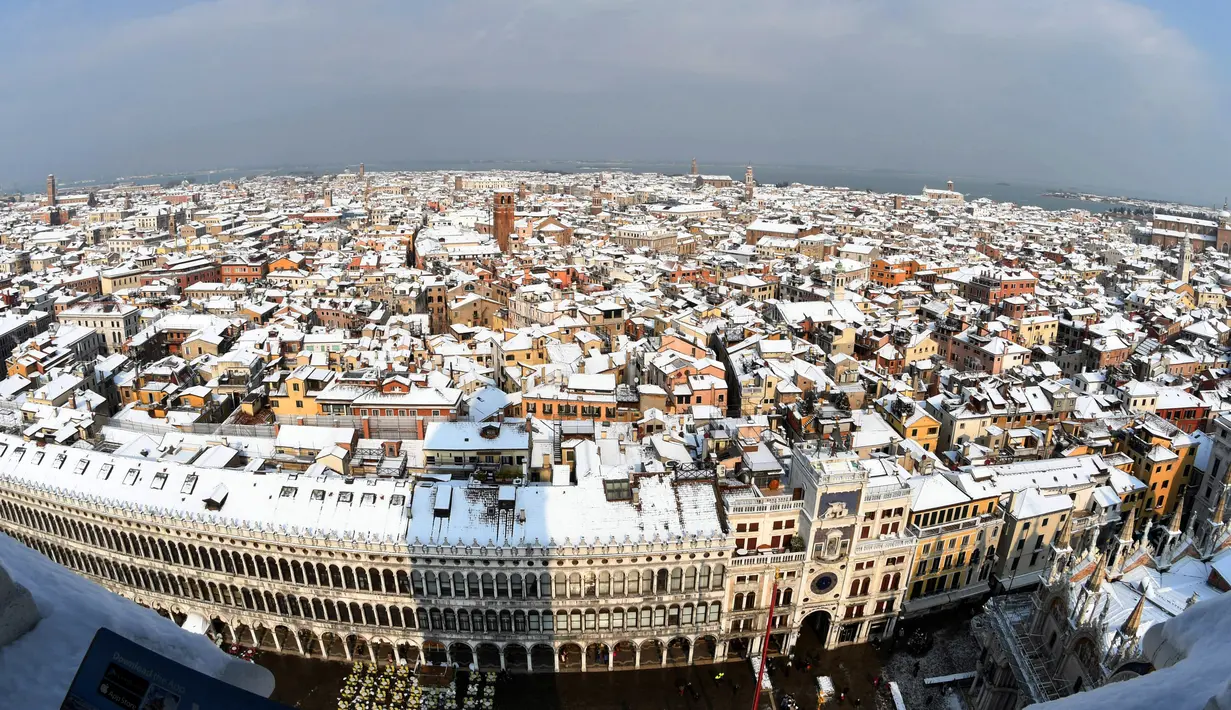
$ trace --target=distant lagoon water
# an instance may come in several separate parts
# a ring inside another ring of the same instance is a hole
[[[1116,204],[1043,196],[1045,192],[1060,190],[1092,193],[1094,189],[1047,186],[1015,181],[991,181],[987,179],[889,170],[872,170],[851,168],[772,164],[755,164],[755,178],[762,184],[793,182],[830,187],[839,187],[883,193],[920,194],[924,187],[941,188],[951,179],[968,200],[984,198],[1053,210],[1083,209],[1095,212],[1105,211]],[[560,160],[524,161],[465,161],[420,160],[365,163],[368,170],[376,171],[388,170],[421,171],[445,170],[454,171],[513,170],[573,173],[608,171],[672,174],[687,173],[691,168],[689,162],[677,163],[625,161],[564,161]],[[322,164],[268,168],[239,168],[107,179],[96,181],[102,183],[124,180],[166,183],[185,179],[198,183],[211,183],[248,176],[278,174],[328,174],[358,167]],[[737,181],[742,181],[745,165],[733,163],[699,163],[699,173],[729,175]],[[65,184],[65,189],[73,189],[71,182]],[[75,183],[84,187],[89,183]]]

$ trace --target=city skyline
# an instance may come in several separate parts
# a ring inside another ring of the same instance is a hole
[[[1016,4],[775,4],[751,14],[736,6],[703,15],[687,3],[652,9],[637,5],[536,3],[511,11],[496,5],[432,8],[372,3],[361,12],[315,3],[123,3],[99,10],[75,3],[17,5],[1,57],[12,70],[0,81],[10,110],[0,115],[0,148],[7,157],[0,183],[32,183],[47,173],[88,176],[156,173],[234,165],[419,160],[610,158],[653,162],[667,156],[708,156],[712,162],[794,163],[988,177],[1060,186],[1079,185],[1212,204],[1222,202],[1229,171],[1216,160],[1227,144],[1219,126],[1227,63],[1210,31],[1226,10],[1120,2]]]

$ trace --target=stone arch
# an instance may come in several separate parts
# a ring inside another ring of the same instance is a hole
[[[553,672],[555,668],[555,650],[549,645],[540,643],[533,646],[530,651],[531,663],[531,667],[533,671]]]
[[[475,661],[479,669],[483,671],[500,669],[502,666],[501,660],[502,656],[501,650],[496,644],[488,642],[485,642],[476,644],[475,651]]]
[[[686,665],[689,661],[689,654],[691,646],[691,642],[685,637],[679,636],[671,639],[666,646],[666,659],[668,665]]]
[[[384,637],[371,638],[371,649],[377,663],[381,665],[393,665],[396,661],[393,642]]]
[[[559,669],[562,671],[580,671],[582,667],[582,648],[576,643],[569,642],[560,645],[558,652],[559,660]]]
[[[525,646],[516,643],[506,644],[503,650],[505,662],[505,669],[509,671],[519,671],[528,670],[528,664],[529,660],[528,651]]]
[[[403,641],[398,643],[396,647],[399,655],[404,663],[413,667],[420,661],[420,649],[415,645],[407,641]]]
[[[610,647],[605,643],[596,642],[589,644],[586,648],[586,662],[588,670],[607,670],[611,652]]]
[[[651,638],[644,641],[640,644],[640,657],[641,665],[661,665],[663,660],[664,646],[662,642],[655,638]]]
[[[460,642],[455,642],[450,645],[448,650],[450,662],[454,663],[460,668],[466,669],[475,662],[475,658],[474,653],[470,645]]]
[[[319,637],[309,629],[299,629],[297,633],[304,655],[313,658],[319,657],[324,658],[325,656]]]
[[[694,644],[693,659],[694,663],[707,662],[711,662],[715,660],[717,647],[717,642],[715,637],[711,635],[708,635],[697,638]]]
[[[348,650],[345,641],[339,636],[332,632],[326,631],[320,635],[320,644],[323,650],[323,654],[326,659],[336,659],[349,660]]]

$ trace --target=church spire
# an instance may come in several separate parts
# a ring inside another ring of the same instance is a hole
[[[1135,524],[1136,508],[1132,506],[1129,510],[1128,515],[1124,523],[1119,539],[1122,544],[1127,545],[1132,543]]]
[[[1129,616],[1122,625],[1120,629],[1121,633],[1130,638],[1135,637],[1140,627],[1143,614],[1146,597],[1144,593],[1139,598],[1135,607]]]
[[[1106,570],[1106,556],[1099,552],[1096,566],[1090,577],[1086,580],[1086,588],[1091,592],[1098,591],[1101,586]]]

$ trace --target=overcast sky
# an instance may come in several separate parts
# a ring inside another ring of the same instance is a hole
[[[815,164],[920,171],[1134,191],[1212,203],[1231,190],[1228,128],[1228,54],[1221,36],[1231,15],[1220,0],[1142,3],[1125,0],[803,0],[794,3],[769,0],[473,0],[431,3],[408,0],[110,0],[103,2],[0,0],[0,185],[35,182],[51,171],[66,179],[237,166],[475,159],[606,159]]]

